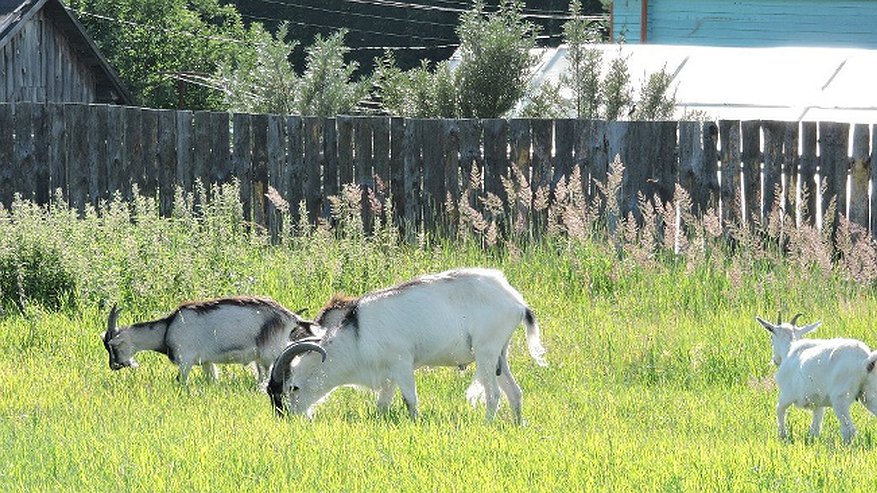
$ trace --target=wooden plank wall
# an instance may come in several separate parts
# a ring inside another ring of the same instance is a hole
[[[0,49],[0,101],[11,102],[44,102],[48,101],[79,102],[89,102],[98,101],[98,82],[92,68],[75,52],[66,36],[47,13],[42,9],[31,19],[22,25]]]
[[[303,203],[311,223],[330,215],[328,196],[338,194],[346,183],[362,185],[362,199],[392,197],[395,222],[411,231],[417,229],[452,231],[457,227],[459,203],[473,176],[480,177],[468,205],[492,217],[476,195],[506,198],[505,180],[517,169],[528,179],[534,198],[541,188],[551,198],[555,187],[578,170],[583,182],[576,184],[588,199],[603,199],[595,182],[606,182],[612,159],[619,154],[625,167],[617,197],[622,217],[639,217],[638,194],[660,204],[673,200],[677,183],[690,194],[694,215],[716,210],[728,222],[744,217],[764,220],[778,206],[799,224],[822,224],[821,214],[833,210],[874,233],[877,229],[876,198],[868,192],[877,175],[871,159],[877,143],[877,125],[853,125],[829,122],[724,121],[714,122],[611,122],[580,120],[437,120],[342,116],[332,120],[310,117],[159,110],[104,105],[22,103],[0,105],[0,204],[8,208],[15,193],[44,204],[59,188],[72,206],[79,209],[109,198],[117,189],[124,198],[131,198],[135,185],[141,193],[158,197],[162,214],[172,211],[175,186],[190,190],[197,179],[206,184],[240,181],[245,218],[266,227],[276,238],[281,229],[283,208],[266,197],[271,187],[279,193],[296,219]],[[532,212],[530,231],[545,227],[547,215]],[[372,212],[365,208],[362,214],[368,228]]]

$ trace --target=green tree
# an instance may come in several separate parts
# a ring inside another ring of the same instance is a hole
[[[658,72],[652,73],[641,89],[634,116],[635,120],[658,120],[672,118],[675,107],[675,90],[671,95],[670,88],[672,81],[672,76],[666,72],[666,66]]]
[[[360,101],[367,97],[371,83],[368,79],[355,82],[350,81],[358,66],[355,62],[344,63],[344,55],[350,51],[344,44],[345,30],[341,30],[324,39],[318,34],[313,45],[307,48],[306,69],[301,79],[296,97],[298,114],[328,117],[340,114],[353,112]]]
[[[602,53],[598,50],[589,47],[589,45],[600,40],[599,33],[593,29],[591,22],[583,17],[580,0],[572,0],[570,4],[570,20],[565,23],[563,27],[565,41],[568,47],[567,60],[569,66],[568,71],[561,75],[561,83],[571,89],[573,96],[572,105],[575,117],[593,119],[599,117],[599,110],[601,98],[600,83],[600,69],[602,61]]]
[[[340,31],[326,38],[318,36],[313,45],[306,49],[306,70],[302,76],[297,75],[289,61],[289,54],[298,46],[296,41],[286,41],[288,34],[288,24],[283,23],[274,36],[260,28],[252,28],[256,39],[254,56],[250,59],[231,61],[220,65],[214,77],[215,83],[223,89],[225,103],[229,109],[237,111],[311,115],[327,117],[356,111],[359,102],[367,97],[371,82],[367,79],[353,83],[351,79],[357,64],[344,62],[344,56],[349,50],[343,42],[346,31]]]
[[[433,71],[425,60],[420,67],[407,71],[400,70],[396,65],[393,55],[388,53],[376,61],[375,80],[376,91],[382,107],[391,114],[412,117],[467,117],[492,118],[504,116],[520,101],[528,89],[530,70],[536,59],[529,53],[535,46],[536,26],[523,20],[520,0],[502,0],[497,11],[486,13],[483,1],[478,0],[472,9],[463,14],[457,30],[461,43],[459,50],[460,60],[454,69],[449,62],[438,63]]]
[[[456,73],[451,70],[448,62],[441,62],[434,71],[430,71],[428,61],[423,60],[420,67],[406,71],[403,71],[396,66],[392,53],[388,53],[376,60],[374,79],[376,91],[380,99],[381,106],[390,113],[397,116],[432,118],[453,118],[459,116],[459,104],[457,100],[457,88]]]
[[[246,59],[252,56],[252,49],[248,48],[249,33],[236,9],[229,5],[222,5],[216,0],[70,0],[69,4],[103,53],[140,104],[159,108],[220,109],[223,104],[222,95],[206,83],[205,75],[213,73],[221,62],[231,59]]]
[[[457,75],[461,117],[497,118],[510,110],[523,98],[529,84],[530,70],[536,59],[530,52],[536,45],[537,26],[523,19],[522,4],[519,0],[501,0],[497,12],[489,14],[485,12],[483,0],[476,0],[472,9],[462,14],[457,32],[461,42],[459,50],[460,58]]]
[[[296,112],[295,94],[299,85],[299,78],[288,61],[289,54],[297,47],[297,42],[285,42],[288,26],[284,24],[279,27],[275,37],[258,25],[251,27],[254,40],[254,56],[236,61],[227,60],[220,64],[215,75],[216,84],[222,88],[224,97],[224,106],[231,111],[260,113],[273,112],[281,114],[290,114]]]
[[[564,25],[564,39],[568,47],[567,60],[570,68],[560,77],[560,83],[573,94],[570,103],[572,117],[612,120],[627,119],[650,120],[671,118],[675,107],[675,93],[671,93],[672,77],[663,70],[648,75],[637,100],[634,99],[627,56],[622,55],[620,46],[617,55],[609,61],[604,75],[603,70],[603,53],[593,44],[599,40],[599,35],[583,16],[580,0],[572,0],[570,4],[570,18]],[[560,94],[559,90],[552,90],[547,94]]]

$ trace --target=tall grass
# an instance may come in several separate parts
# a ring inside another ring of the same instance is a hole
[[[378,192],[363,207],[361,191],[351,186],[332,202],[333,218],[315,226],[288,216],[275,244],[267,232],[245,221],[234,185],[177,194],[172,217],[159,217],[156,200],[138,195],[130,204],[116,199],[79,214],[58,197],[44,208],[19,199],[0,215],[0,488],[10,491],[197,491],[530,490],[857,490],[873,478],[877,424],[859,405],[852,416],[861,431],[851,447],[842,447],[836,420],[827,419],[822,439],[805,439],[809,416],[791,412],[791,444],[777,440],[773,415],[775,398],[768,335],[753,322],[753,316],[798,311],[824,322],[820,336],[854,336],[876,346],[873,244],[863,232],[841,220],[835,241],[815,228],[790,229],[794,221],[769,218],[762,224],[721,225],[714,210],[696,218],[686,214],[684,193],[668,205],[641,198],[640,217],[622,217],[617,204],[586,201],[581,191],[562,182],[550,200],[520,177],[506,182],[508,203],[472,191],[450,214],[461,219],[445,237],[421,234],[391,220],[390,202]],[[112,302],[124,307],[121,324],[158,317],[186,299],[246,293],[269,295],[291,308],[316,310],[336,290],[356,295],[431,271],[470,265],[500,267],[531,304],[542,327],[551,367],[541,370],[526,355],[522,333],[514,335],[511,365],[524,391],[526,427],[516,428],[506,407],[495,423],[483,423],[483,409],[470,409],[463,396],[473,370],[434,369],[417,372],[422,417],[411,423],[398,399],[389,416],[378,415],[370,394],[342,388],[322,404],[314,421],[275,419],[265,396],[244,368],[226,367],[214,385],[196,372],[187,388],[174,382],[175,370],[162,355],[145,355],[138,370],[112,373],[98,336]],[[614,198],[620,182],[618,165],[601,193]]]

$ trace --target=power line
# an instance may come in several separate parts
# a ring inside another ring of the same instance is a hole
[[[445,44],[443,45],[421,46],[377,46],[355,47],[350,48],[350,51],[372,51],[395,50],[430,50],[452,48],[456,48],[460,46],[459,44]]]
[[[308,23],[299,21],[246,14],[241,14],[242,17],[255,20],[266,21],[287,22],[291,24],[308,27],[320,27],[330,29],[346,29],[350,31],[393,37],[409,39],[415,39],[427,41],[454,42],[454,39],[432,37],[428,36],[417,36],[369,30],[344,26],[334,26],[322,24]]]
[[[472,9],[469,9],[420,4],[404,2],[396,0],[342,0],[346,2],[368,5],[409,9],[461,13],[467,12]],[[568,12],[531,10],[522,12],[522,17],[531,18],[566,20],[573,18]],[[582,18],[596,20],[601,19],[605,19],[605,15],[583,15]]]
[[[307,5],[288,3],[276,0],[257,0],[265,3],[283,6],[291,9],[298,8],[318,11],[335,14],[341,14],[345,16],[378,19],[382,21],[396,21],[411,24],[418,24],[445,27],[456,27],[455,24],[440,23],[428,21],[424,21],[415,19],[407,19],[378,15],[329,9]]]

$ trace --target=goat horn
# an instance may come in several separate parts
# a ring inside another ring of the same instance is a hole
[[[118,316],[120,311],[114,303],[109,314],[107,326],[107,330],[106,334],[107,340],[111,339],[117,332],[117,322]]]
[[[802,313],[798,313],[790,320],[791,325],[796,326],[797,326],[796,323],[798,319],[798,318],[802,316]]]
[[[296,355],[311,351],[315,351],[321,354],[323,362],[327,359],[327,354],[324,348],[315,342],[305,341],[299,341],[287,347],[277,358],[274,363],[272,370],[271,379],[278,382],[282,381],[289,364]]]
[[[294,312],[296,314],[300,316],[305,315],[303,314],[307,313],[308,309],[307,307],[302,307],[304,308],[300,308]]]
[[[778,312],[777,325],[781,325],[782,323],[782,314],[781,310],[779,311]]]

